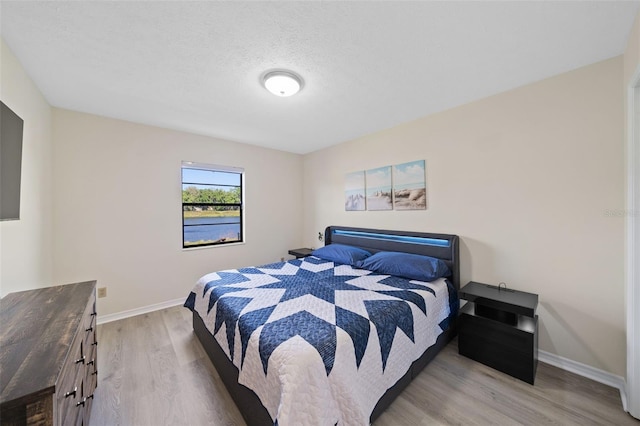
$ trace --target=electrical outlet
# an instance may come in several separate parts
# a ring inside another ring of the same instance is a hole
[[[107,289],[106,287],[102,287],[97,289],[98,298],[103,298],[107,296]]]

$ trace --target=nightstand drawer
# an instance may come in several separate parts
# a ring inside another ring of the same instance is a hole
[[[460,332],[459,335],[458,345],[460,354],[500,371],[510,375],[533,385],[537,366],[537,358],[534,356],[535,352],[526,353],[514,350],[508,346],[484,339],[477,335]]]
[[[463,310],[459,318],[459,332],[476,336],[490,345],[495,344],[499,344],[511,350],[530,354],[534,346],[534,332],[537,325],[537,318],[519,317],[519,323],[526,321],[526,328],[512,326],[490,319],[468,314]]]

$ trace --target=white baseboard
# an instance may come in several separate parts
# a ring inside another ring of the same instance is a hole
[[[538,359],[540,361],[595,381],[615,388],[619,390],[624,411],[627,411],[627,406],[626,383],[624,378],[596,368],[545,351],[539,350]]]
[[[172,300],[125,311],[118,312],[118,313],[103,315],[98,315],[97,322],[98,325],[143,314],[159,310],[184,304],[186,298],[181,298]]]

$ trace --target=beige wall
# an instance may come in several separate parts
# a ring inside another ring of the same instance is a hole
[[[51,138],[51,108],[3,40],[0,39],[0,99],[19,116],[24,120],[23,137],[20,220],[0,222],[0,296],[11,292],[49,286],[53,284],[52,225]]]
[[[461,250],[463,283],[470,279],[490,283],[506,282],[510,287],[540,294],[540,349],[619,375],[625,374],[625,335],[623,267],[624,219],[614,212],[624,208],[623,96],[622,92],[623,60],[617,57],[403,125],[307,155],[304,159],[304,243],[318,245],[317,233],[329,225],[345,225],[459,234],[462,240]],[[428,209],[424,211],[345,212],[343,199],[344,173],[420,159],[427,160]]]
[[[55,265],[54,276],[59,283],[98,278],[100,287],[107,286],[108,297],[98,300],[101,316],[186,297],[196,280],[206,272],[275,261],[287,256],[287,249],[300,245],[302,221],[301,192],[302,158],[298,155],[86,114],[54,109],[54,190],[56,195],[54,214]],[[241,167],[245,168],[246,186],[246,244],[182,251],[181,220],[181,178],[180,169],[182,160]]]

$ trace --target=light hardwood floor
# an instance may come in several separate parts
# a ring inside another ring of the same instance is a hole
[[[98,326],[99,352],[99,381],[92,408],[91,426],[138,425],[245,425],[242,417],[192,330],[190,310],[180,307],[175,307]],[[546,424],[569,425],[629,425],[640,426],[640,422],[627,415],[622,409],[618,390],[600,384],[540,362],[534,387],[457,354],[457,344],[454,339],[375,422],[373,426],[410,425],[538,425]]]

